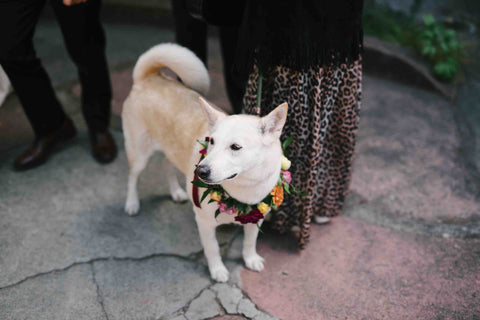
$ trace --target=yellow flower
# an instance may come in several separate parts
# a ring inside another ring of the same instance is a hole
[[[262,214],[263,214],[267,213],[270,208],[270,206],[263,202],[260,202],[257,206],[257,207]]]
[[[291,165],[291,161],[287,158],[284,156],[282,156],[282,161],[281,166],[282,170],[287,170],[289,169]]]
[[[220,193],[216,191],[212,191],[210,194],[210,198],[213,200],[219,202],[217,201],[221,201],[221,195]]]

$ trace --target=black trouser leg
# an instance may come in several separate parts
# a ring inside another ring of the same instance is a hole
[[[171,0],[175,24],[175,35],[177,43],[193,51],[204,63],[207,67],[207,27],[206,23],[192,17],[188,12],[185,5],[185,0]]]
[[[222,52],[222,56],[225,82],[227,94],[232,105],[234,113],[238,114],[242,112],[242,103],[247,77],[234,73],[233,65],[235,57],[238,40],[238,27],[223,26],[219,27],[220,35],[220,44]]]
[[[0,1],[0,63],[8,76],[37,137],[41,138],[57,130],[65,120],[65,114],[55,95],[51,82],[46,72],[36,55],[33,45],[33,35],[40,13],[44,6],[46,0],[39,0],[19,1],[14,0],[10,1]]]
[[[79,77],[82,88],[82,111],[90,131],[98,132],[102,132],[108,129],[109,122],[110,118],[112,94],[108,66],[105,54],[106,39],[104,31],[100,21],[101,0],[89,0],[85,3],[80,4],[69,7],[63,5],[62,0],[50,0],[53,7],[62,32],[68,53],[78,68]]]
[[[188,12],[185,5],[185,0],[172,0],[172,5],[176,31],[176,39],[177,43],[190,49],[207,65],[207,24],[199,20],[192,17]],[[220,41],[224,70],[224,75],[227,92],[230,101],[233,107],[234,113],[241,113],[242,109],[242,101],[246,82],[246,78],[233,73],[233,66],[238,38],[238,27],[219,27],[220,35]]]

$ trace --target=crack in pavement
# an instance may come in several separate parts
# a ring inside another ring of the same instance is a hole
[[[96,287],[97,299],[101,307],[103,313],[106,319],[109,320],[109,318],[105,308],[103,296],[101,293],[100,287],[99,286],[97,282],[96,275],[93,264],[95,263],[91,261],[90,266],[93,281]]]
[[[1,290],[12,288],[25,282],[29,280],[34,279],[41,276],[48,275],[52,273],[66,271],[73,267],[81,265],[90,264],[96,262],[113,260],[114,261],[142,261],[147,260],[153,258],[163,257],[172,258],[176,258],[181,260],[190,262],[197,263],[201,256],[204,250],[199,250],[201,251],[191,253],[187,256],[185,256],[169,253],[155,253],[148,255],[140,257],[118,257],[114,256],[102,257],[93,258],[88,260],[82,261],[77,261],[70,264],[66,266],[61,268],[57,268],[42,272],[37,273],[33,275],[28,276],[20,280],[10,284],[0,287],[0,291]]]
[[[234,287],[241,291],[242,295],[243,293],[243,298],[239,300],[238,304],[237,305],[237,311],[239,307],[242,300],[245,299],[251,302],[252,302],[256,309],[265,315],[269,316],[272,320],[275,319],[279,319],[268,312],[260,308],[254,303],[252,298],[249,296],[247,292],[246,292],[236,284],[233,284],[233,288]],[[254,317],[251,319],[256,319],[259,317],[258,315]],[[243,314],[239,314],[242,315],[246,317],[247,316]]]
[[[209,291],[214,293],[211,289],[211,288],[213,285],[211,283],[210,285],[201,290],[197,295],[188,302],[186,304],[183,309],[184,309],[184,312],[181,314],[188,319],[188,318],[186,315],[191,307],[193,302],[199,298],[204,292]],[[221,305],[217,305],[217,307],[219,306]],[[214,317],[217,316],[216,314]],[[215,297],[216,299],[216,294]]]
[[[193,302],[200,298],[207,290],[214,294],[214,299],[219,311],[218,314],[211,317],[205,318],[205,320],[212,319],[225,315],[240,316],[247,320],[258,319],[269,319],[273,320],[277,318],[266,311],[258,307],[248,295],[236,283],[217,283],[212,281],[212,283],[201,290],[189,301],[183,307],[168,315],[161,316],[158,320],[167,320],[176,318],[183,316],[185,319],[190,320],[187,314],[190,310]],[[229,303],[220,297],[221,291],[225,294],[230,295],[230,302],[233,295],[232,293],[239,292],[240,294],[234,302],[234,306],[227,304]],[[241,311],[241,305],[244,305],[247,309]],[[248,315],[253,312],[253,317]]]

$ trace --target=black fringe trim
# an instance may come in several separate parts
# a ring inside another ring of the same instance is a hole
[[[248,2],[240,31],[239,44],[235,61],[235,70],[243,75],[251,72],[254,63],[262,73],[270,68],[280,65],[299,71],[303,71],[315,65],[335,65],[352,62],[358,60],[363,50],[362,11],[364,2],[360,0],[329,0],[325,1],[313,0],[282,1],[258,0]]]

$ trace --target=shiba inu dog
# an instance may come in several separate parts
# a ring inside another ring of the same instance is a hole
[[[243,203],[255,205],[263,200],[277,184],[281,168],[282,148],[279,138],[286,120],[288,106],[285,102],[264,117],[246,115],[228,115],[213,106],[201,96],[208,92],[210,82],[207,70],[201,61],[189,50],[175,44],[161,44],[152,48],[139,57],[133,72],[134,84],[128,97],[124,103],[122,116],[126,151],[130,169],[128,181],[128,193],[124,210],[130,215],[137,214],[140,207],[136,187],[139,174],[145,167],[150,156],[156,151],[161,151],[165,154],[169,188],[173,201],[184,201],[195,197],[191,182],[196,174],[203,183],[221,185],[230,196]],[[228,280],[229,273],[221,259],[219,247],[215,234],[215,229],[219,224],[236,223],[234,216],[223,213],[214,217],[219,203],[203,201],[199,206],[194,205],[195,217],[211,276],[216,281],[224,282]],[[259,230],[256,224],[244,224],[243,258],[247,268],[260,272],[264,267],[264,259],[256,253],[256,242]],[[204,140],[208,136],[210,140],[206,156],[199,162],[201,146],[196,140]],[[181,188],[172,165],[180,170],[186,177],[187,192]],[[172,69],[181,80],[181,82],[163,75],[159,71],[165,67]]]

